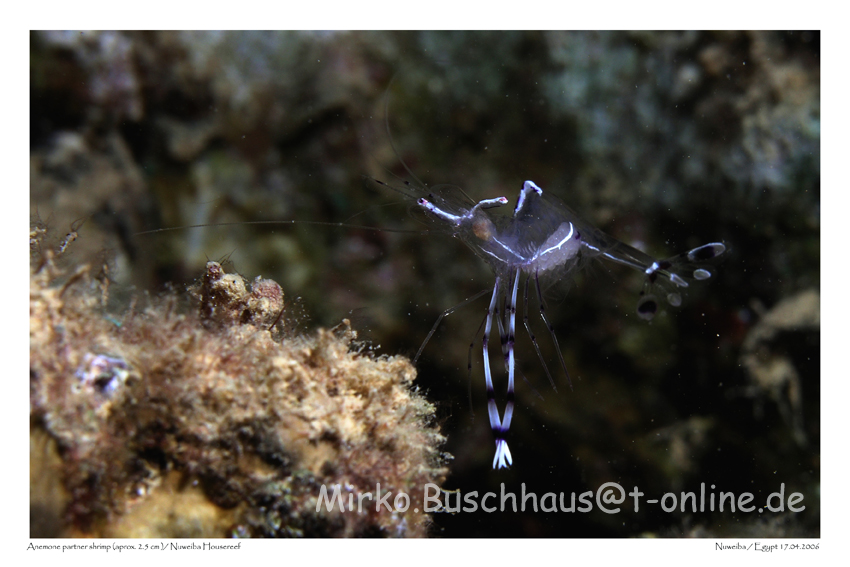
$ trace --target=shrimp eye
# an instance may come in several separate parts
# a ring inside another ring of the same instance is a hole
[[[637,307],[637,313],[639,317],[645,320],[651,320],[658,311],[658,303],[656,299],[653,295],[646,295],[639,300]]]

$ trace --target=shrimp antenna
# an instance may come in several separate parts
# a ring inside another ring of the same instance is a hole
[[[401,71],[399,71],[394,74],[389,83],[386,90],[385,101],[385,126],[391,147],[395,155],[408,173],[419,185],[421,190],[428,190],[428,185],[418,178],[402,157],[396,146],[392,135],[389,118],[389,113],[390,93],[392,85]],[[391,175],[406,185],[412,185],[409,181],[405,180],[386,168],[383,168]],[[472,198],[460,187],[456,187],[470,202],[474,202]],[[403,194],[406,193],[397,188],[381,183],[386,186]]]
[[[354,225],[341,222],[307,221],[308,220],[262,220],[258,221],[245,221],[189,225],[185,225],[177,227],[168,227],[138,232],[133,234],[134,236],[196,228],[251,225],[287,225],[302,224],[346,228],[379,232],[388,232],[426,235],[431,233],[429,230],[418,230],[387,228],[377,227],[362,225]]]
[[[389,119],[389,113],[390,91],[392,85],[399,73],[400,72],[396,72],[391,79],[387,87],[385,98],[385,125],[391,147],[401,163],[410,176],[423,188],[427,188],[427,184],[421,181],[413,172],[403,159],[401,155],[396,148],[391,131]]]

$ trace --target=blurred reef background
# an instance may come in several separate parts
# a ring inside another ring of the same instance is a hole
[[[401,159],[423,183],[459,185],[475,199],[516,195],[526,178],[555,194],[605,232],[661,258],[707,242],[724,241],[731,249],[711,280],[690,287],[681,307],[665,309],[649,324],[635,316],[641,275],[599,263],[546,296],[574,387],[553,392],[524,332],[519,332],[517,406],[509,441],[515,464],[508,472],[491,470],[494,446],[486,416],[480,344],[473,350],[473,421],[466,389],[469,343],[486,307],[484,298],[446,318],[418,361],[416,383],[432,405],[451,460],[443,487],[467,492],[512,491],[582,493],[613,481],[654,498],[715,485],[715,492],[753,493],[756,506],[781,487],[804,495],[804,512],[665,512],[656,504],[618,513],[435,513],[421,531],[306,531],[304,535],[430,535],[447,537],[812,536],[820,535],[820,135],[820,48],[818,32],[275,32],[34,32],[31,36],[31,212],[53,236],[52,249],[74,227],[79,236],[61,257],[69,277],[79,265],[107,266],[109,297],[97,300],[105,326],[122,322],[133,300],[157,305],[201,280],[208,260],[222,261],[228,271],[278,281],[286,295],[285,328],[310,335],[348,320],[374,353],[413,356],[441,311],[493,284],[486,266],[457,240],[424,231],[401,196],[365,179],[412,180]],[[40,469],[63,471],[72,444],[35,407],[32,496],[55,490],[54,507],[75,499],[36,475]],[[318,225],[232,225],[140,234],[145,231],[188,225],[272,220],[345,223],[393,230],[381,231]],[[173,492],[187,489],[165,474],[180,464],[152,452],[147,460]],[[553,374],[559,365],[544,325],[534,326]],[[33,534],[53,535],[57,528],[38,515],[33,507]],[[299,535],[293,532],[244,529],[245,535]],[[502,393],[506,379],[497,364],[496,387]],[[135,421],[122,414],[125,431]]]

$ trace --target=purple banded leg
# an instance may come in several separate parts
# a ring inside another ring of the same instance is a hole
[[[505,333],[505,326],[498,313],[498,307],[500,278],[497,278],[487,315],[483,341],[483,348],[485,376],[488,398],[488,411],[491,428],[496,439],[496,451],[493,462],[493,468],[506,468],[512,464],[512,457],[505,438],[510,428],[514,406],[515,377],[516,365],[514,344],[516,331],[516,312],[518,285],[521,271],[517,270],[511,280],[511,292],[510,301],[505,308],[507,319],[507,333]],[[500,418],[495,398],[495,393],[490,366],[488,342],[494,315],[496,316],[499,326],[503,352],[505,356],[508,375],[507,401],[503,419]]]
[[[521,272],[517,270],[513,279],[512,292],[509,307],[508,338],[507,342],[508,354],[508,384],[506,408],[502,422],[502,432],[505,436],[510,428],[514,406],[515,374],[516,363],[514,346],[515,342],[516,318],[516,303],[519,279]],[[504,448],[507,454],[507,458],[508,464],[511,464],[511,456],[506,443],[504,443]]]
[[[496,452],[493,463],[493,468],[500,468],[508,466],[513,462],[505,440],[502,425],[495,399],[495,394],[490,365],[488,343],[492,328],[493,316],[497,309],[497,303],[499,296],[499,290],[501,282],[498,276],[495,283],[492,298],[487,313],[484,335],[482,340],[486,388],[488,399],[488,412],[491,428],[496,438]]]
[[[501,351],[503,356],[504,370],[508,372],[508,350],[507,346],[508,342],[508,335],[506,331],[505,323],[502,316],[500,318],[500,312],[497,307],[495,314],[495,318],[497,322],[499,331]],[[506,316],[508,312],[508,307],[506,303],[502,307],[501,313]],[[505,297],[505,302],[508,300]]]

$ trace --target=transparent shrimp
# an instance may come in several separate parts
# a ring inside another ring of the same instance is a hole
[[[520,280],[525,277],[523,289],[524,325],[550,381],[554,383],[527,319],[529,282],[533,279],[541,317],[549,331],[560,359],[561,366],[569,382],[569,375],[553,328],[546,315],[541,283],[567,279],[574,275],[586,261],[597,258],[625,265],[645,274],[645,288],[637,305],[637,315],[648,321],[658,310],[657,289],[673,307],[681,304],[681,292],[691,281],[709,279],[712,274],[709,268],[726,250],[724,243],[712,242],[663,260],[656,259],[596,229],[554,196],[547,194],[532,181],[525,181],[517,199],[512,215],[494,214],[490,210],[509,204],[505,196],[474,202],[461,192],[463,199],[457,193],[437,189],[418,189],[408,183],[402,189],[374,180],[416,200],[416,205],[428,221],[462,241],[491,267],[495,280],[485,318],[482,345],[489,420],[496,444],[493,468],[509,467],[513,461],[506,439],[513,418],[516,365],[515,349],[517,300]],[[508,379],[505,409],[501,416],[497,406],[489,353],[489,341],[495,319],[498,326]]]
[[[548,330],[559,358],[560,365],[571,387],[570,376],[553,326],[547,317],[542,288],[549,283],[570,279],[589,261],[597,258],[625,265],[645,274],[645,284],[637,305],[637,315],[644,320],[651,320],[659,309],[657,293],[673,306],[681,305],[681,291],[695,281],[710,279],[710,267],[727,249],[722,242],[712,242],[663,260],[659,260],[624,243],[594,227],[556,197],[546,193],[531,180],[524,182],[511,215],[490,212],[509,204],[505,196],[475,202],[459,188],[451,186],[428,187],[418,179],[402,160],[402,164],[417,183],[402,180],[403,186],[392,185],[373,178],[368,179],[403,195],[414,202],[411,212],[420,216],[436,230],[460,239],[490,266],[495,278],[485,316],[470,347],[470,372],[472,348],[483,327],[482,347],[489,421],[497,444],[492,467],[496,469],[511,466],[513,459],[506,440],[513,417],[516,367],[515,341],[517,305],[521,278],[525,278],[523,289],[523,324],[553,389],[555,383],[528,320],[529,288],[534,289],[540,317]],[[505,411],[499,414],[489,354],[489,342],[495,320],[498,328],[508,381]],[[248,224],[308,224],[398,232],[429,232],[370,227],[349,224],[293,220],[289,221],[255,221]],[[414,358],[415,364],[444,317],[486,294],[488,290],[483,290],[444,312],[437,320]],[[220,223],[153,230],[139,233],[143,234],[205,226],[223,226],[242,223]]]

